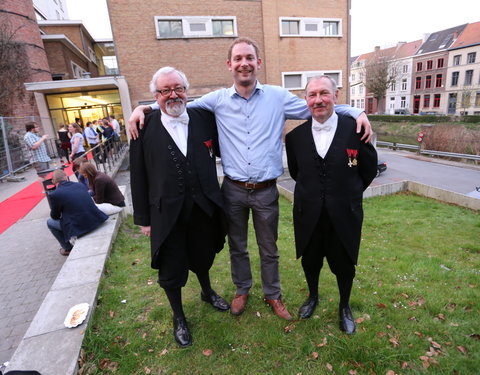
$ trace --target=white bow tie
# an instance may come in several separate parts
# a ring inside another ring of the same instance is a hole
[[[318,131],[318,132],[325,131],[327,132],[331,130],[331,125],[317,124],[313,124],[312,126],[313,130]]]
[[[188,125],[189,119],[188,113],[185,110],[181,115],[177,117],[169,116],[164,114],[165,117],[172,128],[176,128],[178,124],[179,125]]]

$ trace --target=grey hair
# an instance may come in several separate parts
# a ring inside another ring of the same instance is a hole
[[[150,82],[149,86],[151,93],[155,95],[157,90],[156,83],[159,77],[161,76],[165,76],[171,74],[172,72],[176,72],[184,82],[184,87],[185,87],[187,91],[189,87],[189,83],[185,74],[181,71],[169,66],[167,66],[159,69],[153,76],[151,81]]]
[[[309,84],[311,81],[321,79],[325,79],[329,80],[331,84],[333,89],[333,93],[334,93],[338,90],[336,82],[334,79],[327,75],[316,75],[318,76],[311,77],[308,81],[305,88],[304,93],[306,96]]]

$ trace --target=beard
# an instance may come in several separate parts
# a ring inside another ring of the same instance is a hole
[[[182,99],[178,98],[174,99],[170,99],[166,101],[165,105],[165,109],[168,115],[175,117],[179,116],[184,112],[186,108],[186,104]]]

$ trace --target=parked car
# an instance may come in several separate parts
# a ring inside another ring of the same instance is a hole
[[[383,172],[387,169],[387,163],[384,161],[379,160],[377,166],[377,172],[376,177],[377,177]]]

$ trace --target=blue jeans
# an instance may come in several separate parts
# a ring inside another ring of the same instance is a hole
[[[47,221],[47,226],[51,232],[60,244],[62,248],[66,251],[70,251],[71,250],[73,246],[67,241],[65,241],[64,234],[61,227],[60,222],[59,220],[55,220],[51,218],[50,217]]]

